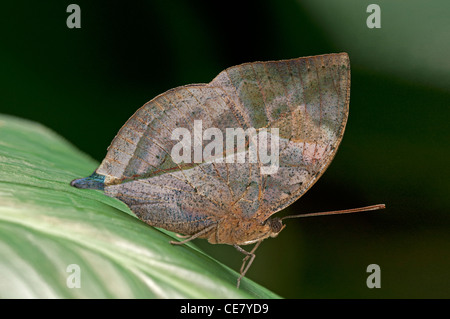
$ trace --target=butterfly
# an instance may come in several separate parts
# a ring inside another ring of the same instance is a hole
[[[172,244],[182,244],[197,238],[205,238],[212,244],[230,244],[245,255],[237,283],[238,287],[256,256],[254,252],[264,239],[277,236],[284,228],[283,219],[339,213],[346,213],[384,208],[384,204],[340,211],[297,215],[280,218],[271,216],[298,200],[319,179],[333,159],[343,136],[349,112],[350,78],[350,64],[347,52],[306,57],[288,60],[247,63],[231,67],[221,72],[209,84],[194,84],[178,87],[159,95],[140,108],[121,128],[112,142],[103,161],[91,176],[71,181],[71,185],[79,188],[102,189],[106,195],[121,200],[145,223],[186,236],[184,241],[171,241]],[[241,246],[255,244],[251,251],[244,250]]]

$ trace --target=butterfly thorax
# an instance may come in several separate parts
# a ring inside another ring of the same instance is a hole
[[[211,232],[207,238],[210,243],[215,244],[246,245],[255,243],[270,237],[276,237],[280,231],[284,228],[279,218],[270,218],[263,222],[256,219],[244,219],[233,216],[228,216],[220,220],[215,229]]]

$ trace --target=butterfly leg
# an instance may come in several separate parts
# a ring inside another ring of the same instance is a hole
[[[189,235],[184,235],[176,233],[175,235],[179,238],[187,238],[191,236]]]
[[[236,244],[234,244],[234,247],[240,252],[246,255],[243,260],[242,267],[241,265],[240,272],[240,276],[237,281],[237,288],[239,288],[241,279],[245,276],[246,273],[249,269],[256,256],[255,252],[259,245],[261,244],[262,240],[258,242],[257,242],[250,252],[248,252]]]
[[[216,224],[213,224],[194,234],[186,239],[182,241],[170,241],[170,244],[177,245],[181,245],[186,243],[207,233],[209,232],[217,226]]]

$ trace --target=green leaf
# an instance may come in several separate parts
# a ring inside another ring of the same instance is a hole
[[[0,115],[0,298],[253,298],[278,298],[280,297],[244,277],[240,290],[235,287],[238,274],[205,254],[193,245],[173,246],[168,243],[173,237],[172,233],[153,228],[138,220],[124,204],[95,190],[81,190],[68,186],[72,179],[89,175],[99,164],[79,151],[65,140],[40,124],[8,116]],[[80,282],[80,288],[70,288],[70,284]],[[69,266],[76,264],[79,268],[79,272]]]

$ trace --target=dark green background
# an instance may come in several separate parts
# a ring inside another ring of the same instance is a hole
[[[297,298],[450,298],[450,220],[449,175],[450,55],[450,22],[446,14],[450,9],[449,1],[380,1],[382,29],[367,29],[366,22],[368,1],[347,0],[311,1],[243,1],[133,1],[127,2],[75,1],[81,8],[81,29],[68,29],[66,25],[68,1],[13,2],[2,4],[0,24],[0,112],[38,121],[51,128],[99,161],[104,157],[106,149],[118,130],[137,109],[153,97],[173,87],[193,83],[207,83],[225,67],[258,60],[273,60],[336,52],[348,52],[352,65],[352,78],[349,122],[338,154],[326,173],[308,193],[280,215],[340,209],[383,203],[389,208],[381,212],[292,220],[278,238],[268,240],[262,244],[248,276],[284,297]],[[242,256],[231,247],[207,244],[204,240],[196,240],[199,246],[224,263],[238,270]],[[381,267],[381,289],[368,289],[366,267],[373,262]]]

